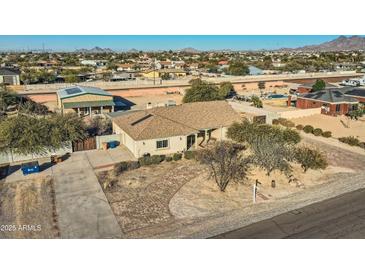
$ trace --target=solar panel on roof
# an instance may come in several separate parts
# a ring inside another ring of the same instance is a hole
[[[81,93],[81,90],[78,88],[70,88],[66,90],[66,93],[69,95],[80,93]]]

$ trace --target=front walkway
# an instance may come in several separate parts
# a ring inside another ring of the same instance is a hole
[[[108,168],[113,166],[116,162],[117,163],[124,161],[132,161],[137,159],[133,156],[133,155],[125,146],[121,145],[113,149],[103,150],[92,150],[73,153],[76,154],[82,154],[86,155],[87,158],[94,169]]]
[[[86,155],[82,153],[73,153],[69,159],[52,167],[55,186],[56,202],[56,206],[58,217],[58,222],[62,238],[121,238],[121,232],[120,228],[105,196],[89,161]]]

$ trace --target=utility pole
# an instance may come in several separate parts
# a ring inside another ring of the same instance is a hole
[[[156,58],[154,58],[153,65],[153,85],[155,85],[155,82],[156,78],[155,80],[156,76],[155,78],[156,68]]]

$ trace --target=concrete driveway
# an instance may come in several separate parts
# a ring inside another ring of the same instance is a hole
[[[73,153],[76,154],[85,154],[91,165],[94,169],[98,169],[111,167],[116,163],[124,161],[132,161],[137,159],[133,156],[133,155],[125,146],[121,145],[113,149],[103,150],[92,150]]]
[[[86,155],[82,153],[74,153],[67,160],[52,167],[53,175],[55,186],[56,202],[56,206],[58,217],[58,222],[62,238],[121,238],[121,231],[113,213],[97,179]]]

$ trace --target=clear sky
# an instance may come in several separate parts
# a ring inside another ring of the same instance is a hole
[[[57,51],[72,51],[78,49],[85,48],[89,49],[98,46],[104,48],[110,48],[114,50],[128,50],[132,48],[139,50],[173,50],[191,47],[201,50],[217,50],[221,49],[244,50],[275,49],[286,47],[297,47],[307,45],[317,44],[337,38],[339,35],[246,35],[162,35],[109,35],[105,36],[99,35],[28,35],[30,36],[18,35],[10,36],[0,35],[0,50],[19,50],[42,49],[44,44],[45,49],[51,49]]]

